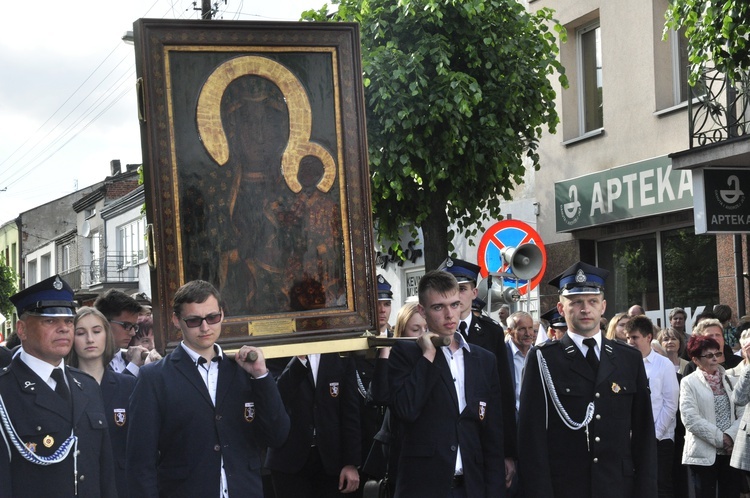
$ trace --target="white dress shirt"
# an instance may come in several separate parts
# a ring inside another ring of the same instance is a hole
[[[453,378],[458,400],[458,410],[461,414],[466,406],[465,385],[464,347],[468,352],[471,348],[460,333],[455,333],[454,336],[459,345],[458,351],[452,352],[449,346],[442,346],[441,349],[445,357],[450,369]],[[461,450],[459,445],[455,467],[455,475],[463,475],[463,468]]]
[[[650,393],[655,430],[657,440],[675,439],[676,413],[678,408],[679,386],[672,362],[668,359],[652,350],[643,360],[650,388]]]

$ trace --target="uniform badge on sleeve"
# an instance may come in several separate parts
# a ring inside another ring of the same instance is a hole
[[[484,420],[486,413],[486,402],[480,400],[479,405],[479,418],[480,420]]]
[[[335,398],[339,395],[339,383],[337,382],[331,382],[329,385],[329,392],[331,396]]]
[[[252,422],[254,419],[255,415],[255,411],[254,402],[246,402],[244,406],[244,417],[247,422]]]
[[[126,423],[126,409],[122,408],[115,408],[113,413],[114,419],[115,424],[120,427],[124,426]]]

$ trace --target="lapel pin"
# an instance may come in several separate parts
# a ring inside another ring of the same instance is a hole
[[[55,441],[53,437],[49,435],[46,435],[43,440],[43,445],[47,448],[51,448],[54,444]]]
[[[620,392],[621,390],[621,388],[617,383],[613,382],[611,388],[612,392],[616,394]]]

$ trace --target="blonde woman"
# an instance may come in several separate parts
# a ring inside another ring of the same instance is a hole
[[[625,332],[625,326],[631,318],[625,311],[617,314],[610,320],[606,333],[606,338],[613,340],[619,340],[627,343],[627,336]]]
[[[128,496],[125,443],[128,427],[128,401],[137,381],[134,376],[114,372],[108,366],[117,350],[109,323],[105,316],[95,308],[83,307],[78,310],[74,322],[74,335],[73,346],[66,360],[67,364],[77,368],[90,375],[100,384],[106,415],[109,425],[109,431],[114,459],[116,484],[119,496]]]

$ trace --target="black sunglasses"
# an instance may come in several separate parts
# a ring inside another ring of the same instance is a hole
[[[202,317],[181,318],[189,328],[195,328],[200,326],[205,319],[207,324],[212,325],[220,322],[222,318],[222,314],[220,313],[212,313]]]
[[[137,323],[125,322],[113,320],[109,320],[111,324],[112,323],[115,323],[121,326],[126,330],[131,330],[135,333],[137,333],[138,332],[140,327]]]
[[[719,352],[715,353],[709,353],[699,356],[702,358],[713,359],[715,356],[717,359],[723,357],[723,352]]]

